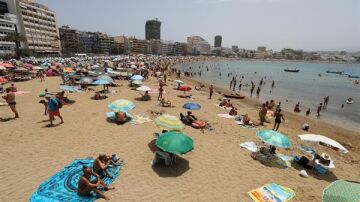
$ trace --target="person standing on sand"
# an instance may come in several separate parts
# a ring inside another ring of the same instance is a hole
[[[158,100],[161,100],[163,96],[163,87],[162,85],[159,87],[159,91]]]
[[[308,110],[306,112],[306,116],[309,116],[310,114],[310,108],[308,108]]]
[[[5,99],[10,108],[15,115],[14,119],[15,118],[19,118],[19,115],[16,108],[15,94],[12,92],[10,87],[8,88],[6,88],[6,95],[2,96],[3,99]]]
[[[213,85],[210,85],[209,90],[209,99],[212,99],[213,89]]]
[[[274,114],[275,119],[275,123],[273,129],[273,130],[278,131],[279,127],[281,123],[281,121],[282,119],[285,123],[285,120],[282,113],[281,114],[281,109],[278,109]]]
[[[321,102],[317,109],[317,118],[320,118],[320,113],[323,106],[323,105]]]
[[[324,99],[324,103],[323,108],[325,109],[327,107],[329,100],[329,96],[326,96]]]
[[[164,81],[165,85],[167,81],[167,75],[165,71],[164,73]]]
[[[274,88],[275,82],[273,79],[271,87]]]
[[[263,126],[265,121],[265,117],[267,113],[267,109],[265,104],[266,103],[262,104],[262,106],[259,111],[260,124],[258,124]]]
[[[233,91],[235,91],[237,80],[236,82],[236,77],[233,84]]]
[[[239,89],[239,92],[241,92],[242,84],[242,82],[240,81],[238,89]]]
[[[53,121],[54,121],[54,117],[57,116],[60,118],[61,122],[60,124],[62,124],[64,123],[63,118],[60,113],[60,109],[62,105],[59,100],[55,98],[50,98],[52,97],[48,96],[46,98],[48,102],[48,111],[50,122],[49,127],[54,126]]]

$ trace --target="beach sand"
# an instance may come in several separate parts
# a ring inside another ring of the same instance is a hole
[[[214,105],[223,97],[214,93],[213,99],[209,101],[207,92],[195,91],[187,93],[195,96],[191,102],[201,103],[203,109],[192,112],[200,119],[209,121],[215,130],[204,132],[188,127],[183,131],[194,140],[195,150],[180,157],[173,167],[158,166],[152,167],[150,163],[153,158],[152,145],[154,138],[153,133],[162,131],[151,122],[133,126],[129,123],[121,126],[106,122],[107,103],[119,99],[128,99],[135,102],[136,108],[130,112],[134,115],[142,114],[150,117],[152,111],[161,111],[178,116],[180,112],[186,112],[181,106],[189,101],[178,97],[184,93],[173,89],[174,84],[167,82],[165,97],[173,102],[175,108],[160,108],[154,94],[151,101],[145,102],[133,100],[141,95],[127,86],[127,81],[117,81],[124,86],[111,89],[119,91],[105,100],[97,101],[90,99],[94,92],[78,93],[67,93],[68,97],[77,102],[70,106],[64,106],[61,110],[65,123],[56,127],[50,128],[45,127],[47,118],[43,113],[43,105],[39,104],[38,94],[46,88],[50,91],[58,91],[59,77],[54,77],[42,82],[35,80],[16,84],[19,90],[30,91],[32,93],[17,96],[17,106],[21,119],[0,122],[1,130],[0,139],[1,143],[0,158],[2,165],[0,169],[0,201],[8,202],[19,201],[27,201],[40,184],[77,158],[95,157],[100,153],[115,153],[126,162],[118,179],[112,184],[116,189],[105,193],[114,201],[252,201],[246,192],[269,183],[276,183],[293,189],[297,196],[291,201],[321,201],[323,189],[336,179],[344,179],[360,181],[360,133],[344,129],[312,119],[285,112],[286,122],[280,126],[280,131],[288,135],[294,144],[294,149],[288,151],[279,149],[277,153],[292,154],[300,154],[296,135],[305,133],[299,128],[306,122],[310,124],[310,133],[322,134],[334,139],[341,143],[350,143],[354,146],[346,155],[321,146],[321,151],[329,153],[337,166],[332,173],[322,176],[312,176],[305,178],[299,177],[299,170],[292,168],[282,169],[264,166],[250,157],[250,151],[239,147],[240,142],[255,141],[259,146],[260,142],[255,135],[257,130],[243,129],[236,125],[233,120],[220,118],[215,115],[228,112]],[[233,100],[241,114],[248,113],[253,120],[258,119],[257,112],[259,104],[252,100]],[[0,118],[13,117],[9,108],[3,105],[0,109]],[[152,78],[146,85],[153,87],[158,85],[156,80]],[[268,123],[265,128],[272,129],[272,123]],[[54,123],[59,123],[58,118]]]

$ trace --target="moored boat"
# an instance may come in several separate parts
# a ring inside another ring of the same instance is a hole
[[[283,70],[286,72],[291,72],[296,73],[300,71],[299,69],[287,69],[289,68]]]
[[[343,74],[343,71],[335,71],[327,70],[326,73],[339,74]]]
[[[224,97],[236,99],[243,99],[246,97],[239,94],[224,94],[223,93]]]
[[[360,78],[360,76],[352,75],[348,75],[348,78]]]

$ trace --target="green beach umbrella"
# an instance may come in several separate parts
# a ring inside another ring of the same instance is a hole
[[[168,132],[164,133],[157,138],[156,142],[156,146],[164,151],[171,153],[178,154],[185,154],[190,151],[194,148],[193,144],[193,140],[189,137],[182,133],[178,132],[170,131],[172,132]]]
[[[360,183],[342,180],[336,180],[336,181],[332,183],[326,188],[325,189],[323,193],[323,202],[359,202],[360,200]]]
[[[292,146],[292,145],[289,139],[286,135],[280,133],[272,130],[263,130],[256,133],[257,138],[258,137],[263,141],[268,144],[271,145],[281,148],[291,148]]]

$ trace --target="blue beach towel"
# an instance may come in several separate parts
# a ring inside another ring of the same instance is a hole
[[[73,161],[69,166],[65,167],[60,171],[40,185],[37,191],[33,193],[30,199],[30,202],[61,202],[65,201],[70,202],[91,202],[97,199],[95,193],[88,197],[81,197],[77,195],[77,190],[79,177],[83,174],[82,170],[83,166],[92,167],[94,159],[80,159]],[[113,177],[112,179],[108,178],[101,179],[108,185],[112,183],[118,176],[121,170],[122,166],[113,166],[109,168],[109,172]]]

